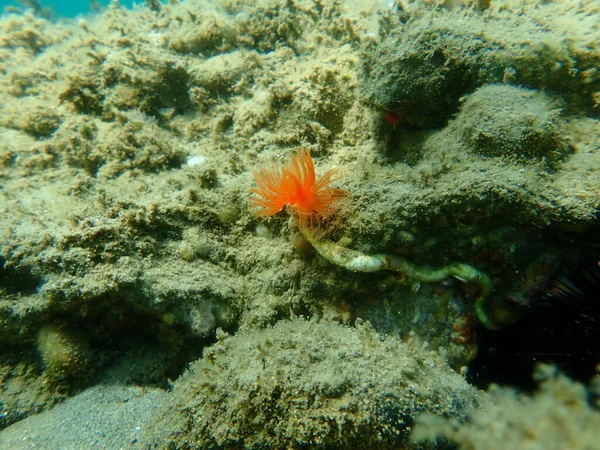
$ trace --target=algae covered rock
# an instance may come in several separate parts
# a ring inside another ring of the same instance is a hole
[[[478,346],[471,311],[479,287],[451,277],[438,283],[408,283],[395,273],[359,274],[335,266],[289,238],[295,231],[284,213],[261,223],[249,206],[252,172],[264,161],[283,158],[303,146],[312,152],[318,174],[339,167],[339,188],[348,192],[348,201],[326,236],[364,254],[389,254],[434,267],[465,263],[488,275],[495,285],[485,309],[496,320],[508,302],[521,312],[537,301],[530,293],[543,293],[557,264],[577,262],[577,253],[597,244],[600,174],[598,109],[592,106],[600,97],[598,66],[597,14],[590,2],[542,2],[513,9],[500,0],[481,13],[465,8],[432,8],[430,2],[348,2],[312,0],[187,0],[153,8],[124,9],[114,2],[105,12],[78,24],[50,23],[26,15],[1,19],[0,128],[0,342],[12,358],[0,365],[6,425],[55,403],[54,388],[80,387],[94,361],[95,379],[163,386],[213,342],[218,327],[241,335],[221,340],[175,385],[176,415],[183,434],[171,438],[176,448],[322,446],[367,448],[403,445],[413,413],[435,409],[457,418],[476,394],[439,359],[393,337],[416,335],[457,369],[472,359]],[[366,328],[297,321],[276,323],[297,315],[350,324],[367,319],[384,338]],[[396,126],[384,120],[383,110],[401,116]],[[14,380],[37,383],[31,395]],[[577,16],[590,16],[577,27],[569,26]],[[515,320],[515,315],[503,314],[499,324]],[[588,234],[565,233],[564,229],[591,230]],[[35,351],[42,355],[43,376]]]
[[[414,433],[411,437],[414,441],[435,441],[443,437],[457,444],[459,449],[481,450],[530,449],[561,450],[567,449],[599,449],[598,430],[600,426],[600,412],[590,404],[586,387],[582,384],[571,380],[551,366],[540,365],[534,377],[541,383],[537,392],[532,396],[524,395],[513,389],[495,385],[490,388],[491,401],[485,407],[470,414],[466,423],[461,424],[426,414],[418,418]]]
[[[73,379],[88,373],[90,366],[90,357],[91,353],[88,342],[84,339],[83,335],[72,330],[52,324],[46,324],[39,329],[37,336],[37,349],[41,359],[45,377],[56,381],[60,381],[68,378]]]
[[[413,125],[430,127],[442,124],[457,110],[460,98],[480,86],[491,83],[504,83],[561,92],[573,106],[594,113],[599,82],[595,75],[599,57],[584,44],[597,38],[597,30],[574,10],[565,11],[559,5],[549,8],[528,7],[527,14],[516,15],[507,8],[492,9],[484,14],[468,8],[458,8],[450,10],[422,7],[398,14],[390,13],[384,20],[380,40],[364,50],[361,78],[363,99],[373,107],[397,112],[402,121]],[[565,20],[548,19],[555,14]],[[581,76],[586,76],[588,80],[581,84]]]
[[[452,125],[460,129],[462,140],[476,152],[486,156],[510,156],[518,158],[532,158],[539,159],[543,157],[552,162],[570,149],[562,134],[565,128],[560,117],[560,111],[554,101],[545,93],[507,85],[491,85],[482,87],[466,98],[457,117]]]
[[[422,349],[414,342],[406,343],[397,338],[378,334],[368,325],[360,324],[355,328],[329,323],[295,319],[279,322],[272,328],[242,332],[234,337],[222,337],[217,344],[205,350],[203,358],[192,364],[190,371],[175,382],[174,391],[180,399],[176,409],[189,431],[173,435],[171,439],[176,448],[238,448],[296,448],[307,446],[314,448],[395,448],[405,442],[415,414],[426,411],[449,417],[462,417],[469,406],[478,404],[481,395],[435,354]]]

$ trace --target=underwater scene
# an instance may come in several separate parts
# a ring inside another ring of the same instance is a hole
[[[225,449],[600,450],[600,0],[147,0],[143,2],[46,2],[28,0],[0,4],[0,208],[0,449]]]

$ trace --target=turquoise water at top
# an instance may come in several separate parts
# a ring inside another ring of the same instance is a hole
[[[38,3],[43,7],[47,7],[51,8],[57,17],[65,17],[72,18],[81,14],[83,15],[91,13],[90,2],[86,0],[38,0]],[[24,5],[14,0],[0,0],[0,12],[4,11],[5,7],[10,6],[23,8]],[[135,1],[131,0],[122,0],[118,3],[125,7],[131,7]],[[105,7],[110,3],[110,0],[99,0],[95,3],[102,5],[100,6]],[[143,0],[138,0],[134,3],[140,4],[144,3]]]

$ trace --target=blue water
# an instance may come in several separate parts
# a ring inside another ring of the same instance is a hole
[[[50,7],[56,16],[73,18],[80,14],[88,14],[92,11],[89,6],[89,1],[85,0],[39,0],[39,3],[44,7]],[[23,7],[20,3],[14,0],[0,0],[0,12],[4,10],[6,6]],[[133,0],[121,0],[120,4],[125,7],[131,7],[134,2]],[[110,0],[99,0],[98,3],[105,7],[110,3]],[[134,3],[143,4],[143,0],[138,0]]]

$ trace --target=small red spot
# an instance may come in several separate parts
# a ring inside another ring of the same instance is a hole
[[[387,123],[393,126],[395,126],[399,124],[402,119],[402,117],[399,112],[393,111],[387,111],[385,114],[385,119]]]

